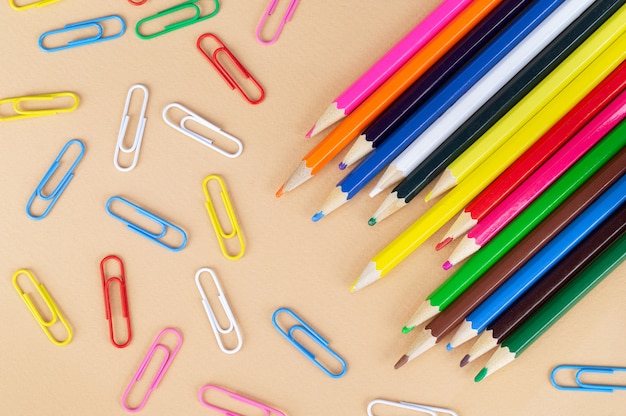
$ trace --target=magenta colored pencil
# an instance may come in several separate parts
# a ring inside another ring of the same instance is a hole
[[[307,137],[311,137],[349,114],[374,91],[435,36],[453,19],[470,4],[473,0],[445,0],[435,9],[410,32],[371,67],[339,96],[335,99],[316,123],[307,134]]]
[[[449,264],[457,264],[477,250],[473,247],[482,247],[489,241],[547,188],[588,151],[611,131],[626,115],[626,92],[622,92],[595,117],[579,131],[552,156],[470,231],[462,240],[451,255],[444,267]]]

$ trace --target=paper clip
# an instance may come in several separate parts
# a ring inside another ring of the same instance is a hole
[[[286,339],[297,349],[318,367],[329,376],[333,378],[338,378],[344,375],[347,369],[347,365],[344,359],[331,349],[329,347],[329,342],[324,339],[318,333],[291,310],[283,307],[276,310],[271,318],[274,326],[282,336]],[[315,355],[308,350],[300,343],[295,339],[294,334],[296,331],[300,331],[312,339],[341,364],[342,370],[338,373],[333,373],[316,359]],[[277,316],[283,312],[288,314],[299,323],[290,327],[288,331],[283,330],[277,322]]]
[[[263,44],[270,45],[276,42],[282,31],[286,23],[290,20],[293,15],[298,4],[299,0],[291,0],[291,1],[284,16],[281,21],[279,26],[272,39],[268,40],[263,40],[261,33],[265,25],[267,19],[275,10],[279,0],[272,0],[269,5],[258,26],[257,25],[256,36],[257,41]]]
[[[438,416],[441,414],[447,414],[453,416],[458,416],[456,412],[448,409],[431,406],[421,405],[402,401],[398,402],[391,401],[380,399],[375,399],[368,404],[367,411],[368,416],[375,416],[372,409],[377,404],[379,404],[397,408],[405,409],[428,414],[432,416]]]
[[[108,322],[110,339],[111,343],[118,348],[124,348],[130,344],[132,337],[131,325],[125,281],[124,265],[121,259],[114,255],[109,255],[100,261],[100,270],[104,295],[105,308],[106,318]],[[120,296],[121,300],[122,314],[126,321],[127,335],[126,343],[120,344],[116,342],[111,308],[109,287],[112,282],[117,282],[119,286]],[[114,261],[118,263],[120,270],[119,276],[106,277],[105,264],[109,261]]]
[[[141,0],[137,1],[133,0],[128,0],[128,1],[131,5],[138,6],[145,4],[148,1],[146,0]]]
[[[203,188],[206,200],[205,205],[212,225],[216,234],[219,245],[224,256],[230,260],[237,260],[243,256],[245,249],[245,242],[227,191],[224,182],[220,176],[212,174],[206,177],[203,182]],[[231,232],[226,232],[222,226],[216,213],[215,206],[209,193],[208,184],[212,180],[217,180],[220,186],[220,196],[230,223],[231,228]],[[234,254],[230,254],[226,248],[225,241],[235,237],[238,238],[240,249],[238,253]]]
[[[120,171],[126,172],[131,170],[136,166],[143,137],[145,126],[147,120],[145,116],[146,112],[149,95],[148,89],[144,85],[136,84],[129,89],[126,100],[120,128],[118,135],[115,152],[114,153],[114,166]],[[144,97],[137,128],[132,146],[128,147],[124,146],[124,140],[126,135],[128,124],[130,117],[128,113],[129,108],[133,92],[138,89],[144,91]],[[119,151],[126,154],[134,152],[132,163],[127,167],[120,166],[119,161]]]
[[[42,179],[29,199],[26,206],[26,213],[28,217],[34,220],[39,220],[45,218],[56,203],[58,199],[68,185],[70,181],[74,176],[73,172],[77,165],[83,157],[85,150],[84,144],[79,139],[72,139],[65,144]],[[80,152],[54,190],[47,195],[44,194],[44,188],[48,183],[60,165],[61,160],[69,148],[73,144],[80,146]],[[42,214],[34,215],[31,212],[32,205],[36,197],[48,203],[48,205]]]
[[[606,374],[614,374],[614,372],[626,372],[626,367],[590,366],[568,365],[559,365],[552,370],[550,377],[550,381],[554,387],[560,390],[573,391],[602,392],[611,393],[615,390],[626,390],[626,385],[593,384],[586,383],[581,380],[581,376],[587,373]],[[575,370],[575,380],[576,386],[568,386],[560,384],[556,381],[556,373],[562,370]]]
[[[233,354],[239,351],[242,345],[242,337],[239,328],[216,275],[212,269],[208,268],[200,268],[195,275],[195,281],[202,298],[203,305],[219,347],[223,353]],[[211,276],[218,293],[218,299],[226,315],[229,325],[225,328],[220,325],[211,307],[201,283],[200,279],[202,272],[208,272]],[[237,337],[237,346],[231,349],[227,349],[224,345],[220,335],[226,335],[233,332],[234,331]]]
[[[198,115],[180,104],[176,103],[171,103],[165,107],[162,113],[163,120],[169,125],[180,132],[223,155],[230,158],[235,158],[239,156],[243,150],[243,145],[241,141]],[[185,124],[189,121],[193,121],[233,141],[237,146],[237,151],[232,153],[214,145],[212,139],[200,135],[189,129]],[[188,114],[183,117],[178,125],[175,124],[168,118],[167,113],[170,108],[177,108]]]
[[[136,412],[142,409],[145,405],[150,395],[158,386],[166,371],[172,362],[182,345],[182,334],[177,330],[173,328],[164,328],[158,335],[136,373],[122,396],[122,407],[129,412]],[[142,376],[157,349],[164,352],[165,356],[154,378],[150,383],[146,392],[142,400],[138,406],[134,408],[128,407],[126,400],[133,386]],[[169,349],[166,345],[159,343],[162,337],[168,333],[172,333],[176,336],[178,341],[176,345],[173,349]]]
[[[58,113],[75,111],[79,104],[79,100],[77,95],[71,92],[62,92],[58,93],[53,93],[27,96],[8,98],[0,100],[0,106],[6,103],[10,103],[13,107],[14,115],[4,116],[0,116],[0,121],[37,117],[41,116],[54,115]],[[20,104],[31,101],[53,100],[60,97],[73,97],[74,103],[69,107],[50,108],[48,109],[30,110],[20,107]]]
[[[30,3],[22,6],[16,5],[14,0],[9,0],[9,3],[12,8],[16,10],[23,10],[28,9],[34,7],[41,7],[55,2],[59,0],[41,0]]]
[[[205,16],[201,16],[201,11],[198,5],[194,4],[200,0],[188,0],[173,7],[161,11],[154,15],[142,19],[136,24],[135,31],[138,37],[145,40],[160,36],[179,29],[208,19],[216,15],[220,8],[219,0],[213,0],[215,7],[213,12]],[[147,35],[142,34],[140,30],[141,25],[152,20],[158,19],[164,16],[175,13],[185,9],[192,9],[194,12],[194,16],[184,20],[164,26],[163,30]]]
[[[280,416],[286,416],[284,413],[268,406],[218,386],[212,385],[205,385],[200,390],[199,395],[199,399],[202,405],[219,413],[228,416],[239,416],[239,414],[229,410],[219,407],[207,402],[203,397],[206,390],[214,390],[225,394],[229,397],[239,402],[251,405],[253,408],[262,410],[265,416],[277,415]]]
[[[209,33],[205,33],[198,38],[196,44],[197,48],[206,58],[233,90],[238,90],[243,97],[251,104],[257,104],[263,101],[265,93],[263,88],[258,82],[243,66],[239,61],[216,35]],[[259,91],[261,95],[256,100],[246,94],[242,87],[227,70],[218,59],[220,53],[225,54],[245,78],[250,80]],[[201,44],[203,40],[208,38],[213,39],[219,46],[210,53],[206,51]]]
[[[115,15],[112,15],[85,21],[69,24],[62,28],[46,32],[41,35],[38,42],[40,47],[43,51],[50,52],[62,50],[115,39],[120,37],[125,33],[126,25],[122,17]],[[96,35],[79,39],[71,40],[66,44],[61,46],[49,48],[43,45],[45,38],[52,35],[73,31],[87,29],[91,28],[95,28],[97,31]],[[119,32],[109,36],[103,36],[104,32],[104,28],[101,22],[109,21],[110,20],[116,20],[121,24],[121,28]]]
[[[114,196],[109,199],[106,204],[106,210],[108,214],[123,223],[127,225],[127,228],[169,250],[174,252],[182,250],[186,246],[187,240],[187,236],[183,229],[161,218],[131,202],[119,196]],[[160,232],[151,232],[128,220],[112,212],[110,206],[114,201],[118,201],[135,209],[136,212],[153,221],[162,228]],[[179,246],[172,246],[165,243],[161,240],[167,233],[170,228],[180,233],[182,237],[182,241]]]
[[[59,346],[67,345],[71,341],[73,333],[71,328],[66,320],[61,313],[42,283],[41,285],[31,272],[25,269],[19,269],[13,276],[13,284],[18,293],[35,319],[51,342]],[[50,311],[52,317],[48,320],[45,320],[40,313],[28,294],[23,291],[18,283],[18,279],[22,274],[26,275],[31,281],[37,291]],[[68,334],[67,338],[62,341],[57,340],[49,330],[58,320],[65,328]]]

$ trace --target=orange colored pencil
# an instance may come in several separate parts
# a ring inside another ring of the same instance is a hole
[[[303,158],[301,162],[291,176],[276,193],[277,197],[295,188],[316,174],[342,150],[372,121],[415,81],[472,29],[491,11],[503,0],[475,0],[436,36],[350,114],[327,136]]]

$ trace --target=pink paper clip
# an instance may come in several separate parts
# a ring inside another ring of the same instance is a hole
[[[237,401],[250,405],[256,409],[260,409],[264,411],[265,416],[277,415],[286,416],[283,412],[272,408],[268,406],[237,394],[215,385],[204,385],[199,392],[199,399],[202,405],[217,412],[227,416],[242,416],[229,410],[218,407],[209,403],[204,400],[204,392],[207,390],[214,390],[225,394],[229,397]]]
[[[251,75],[235,57],[219,38],[213,34],[209,33],[205,33],[198,38],[196,44],[198,49],[215,68],[231,88],[238,90],[247,101],[252,104],[259,104],[264,98],[264,91],[262,87]],[[239,71],[244,75],[246,79],[249,79],[260,92],[260,96],[256,99],[246,94],[242,87],[227,70],[221,63],[218,58],[218,53],[224,53],[232,62]],[[207,52],[201,45],[202,41],[208,38],[214,40],[217,44],[217,48],[213,49],[212,52]]]
[[[129,412],[136,412],[142,409],[145,405],[152,391],[156,389],[159,383],[182,345],[182,334],[177,330],[173,328],[164,328],[158,335],[136,373],[122,396],[122,407]],[[156,350],[161,350],[165,353],[165,357],[158,370],[155,377],[151,382],[140,404],[135,409],[127,406],[126,399],[135,383],[140,379],[151,360]],[[168,332],[172,333],[177,337],[178,341],[175,347],[171,350],[165,345],[159,343],[160,339]]]
[[[270,45],[276,42],[281,33],[284,26],[291,18],[298,4],[299,0],[292,0],[288,7],[284,17],[281,21],[279,26],[273,38],[267,41],[262,38],[261,33],[265,25],[265,23],[269,15],[271,15],[275,10],[279,0],[272,0],[268,8],[262,18],[257,28],[256,34],[256,38],[259,42],[263,44]]]

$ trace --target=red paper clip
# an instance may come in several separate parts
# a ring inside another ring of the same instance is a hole
[[[241,64],[219,38],[213,34],[209,33],[205,33],[199,37],[196,44],[198,49],[216,69],[232,89],[237,89],[248,102],[252,104],[259,104],[264,98],[264,91],[262,87]],[[228,72],[218,60],[218,53],[223,52],[235,65],[240,72],[244,75],[246,79],[250,79],[255,86],[260,92],[259,98],[255,100],[249,96]],[[206,38],[212,38],[219,46],[210,54],[204,49],[202,48],[201,43]]]
[[[138,6],[145,4],[148,1],[146,0],[137,0],[139,1],[132,0],[128,0],[129,3],[133,5]]]
[[[121,259],[113,254],[103,258],[100,264],[100,268],[104,295],[106,318],[108,321],[109,331],[111,343],[118,348],[123,348],[130,344],[132,337],[131,324],[128,305],[125,281],[125,276],[123,263]],[[109,286],[112,281],[118,281],[121,299],[122,315],[126,319],[127,335],[127,341],[122,344],[118,344],[115,339],[115,335],[110,301]],[[118,276],[106,277],[105,270],[105,263],[110,260],[113,260],[117,262],[120,268],[120,275]]]

